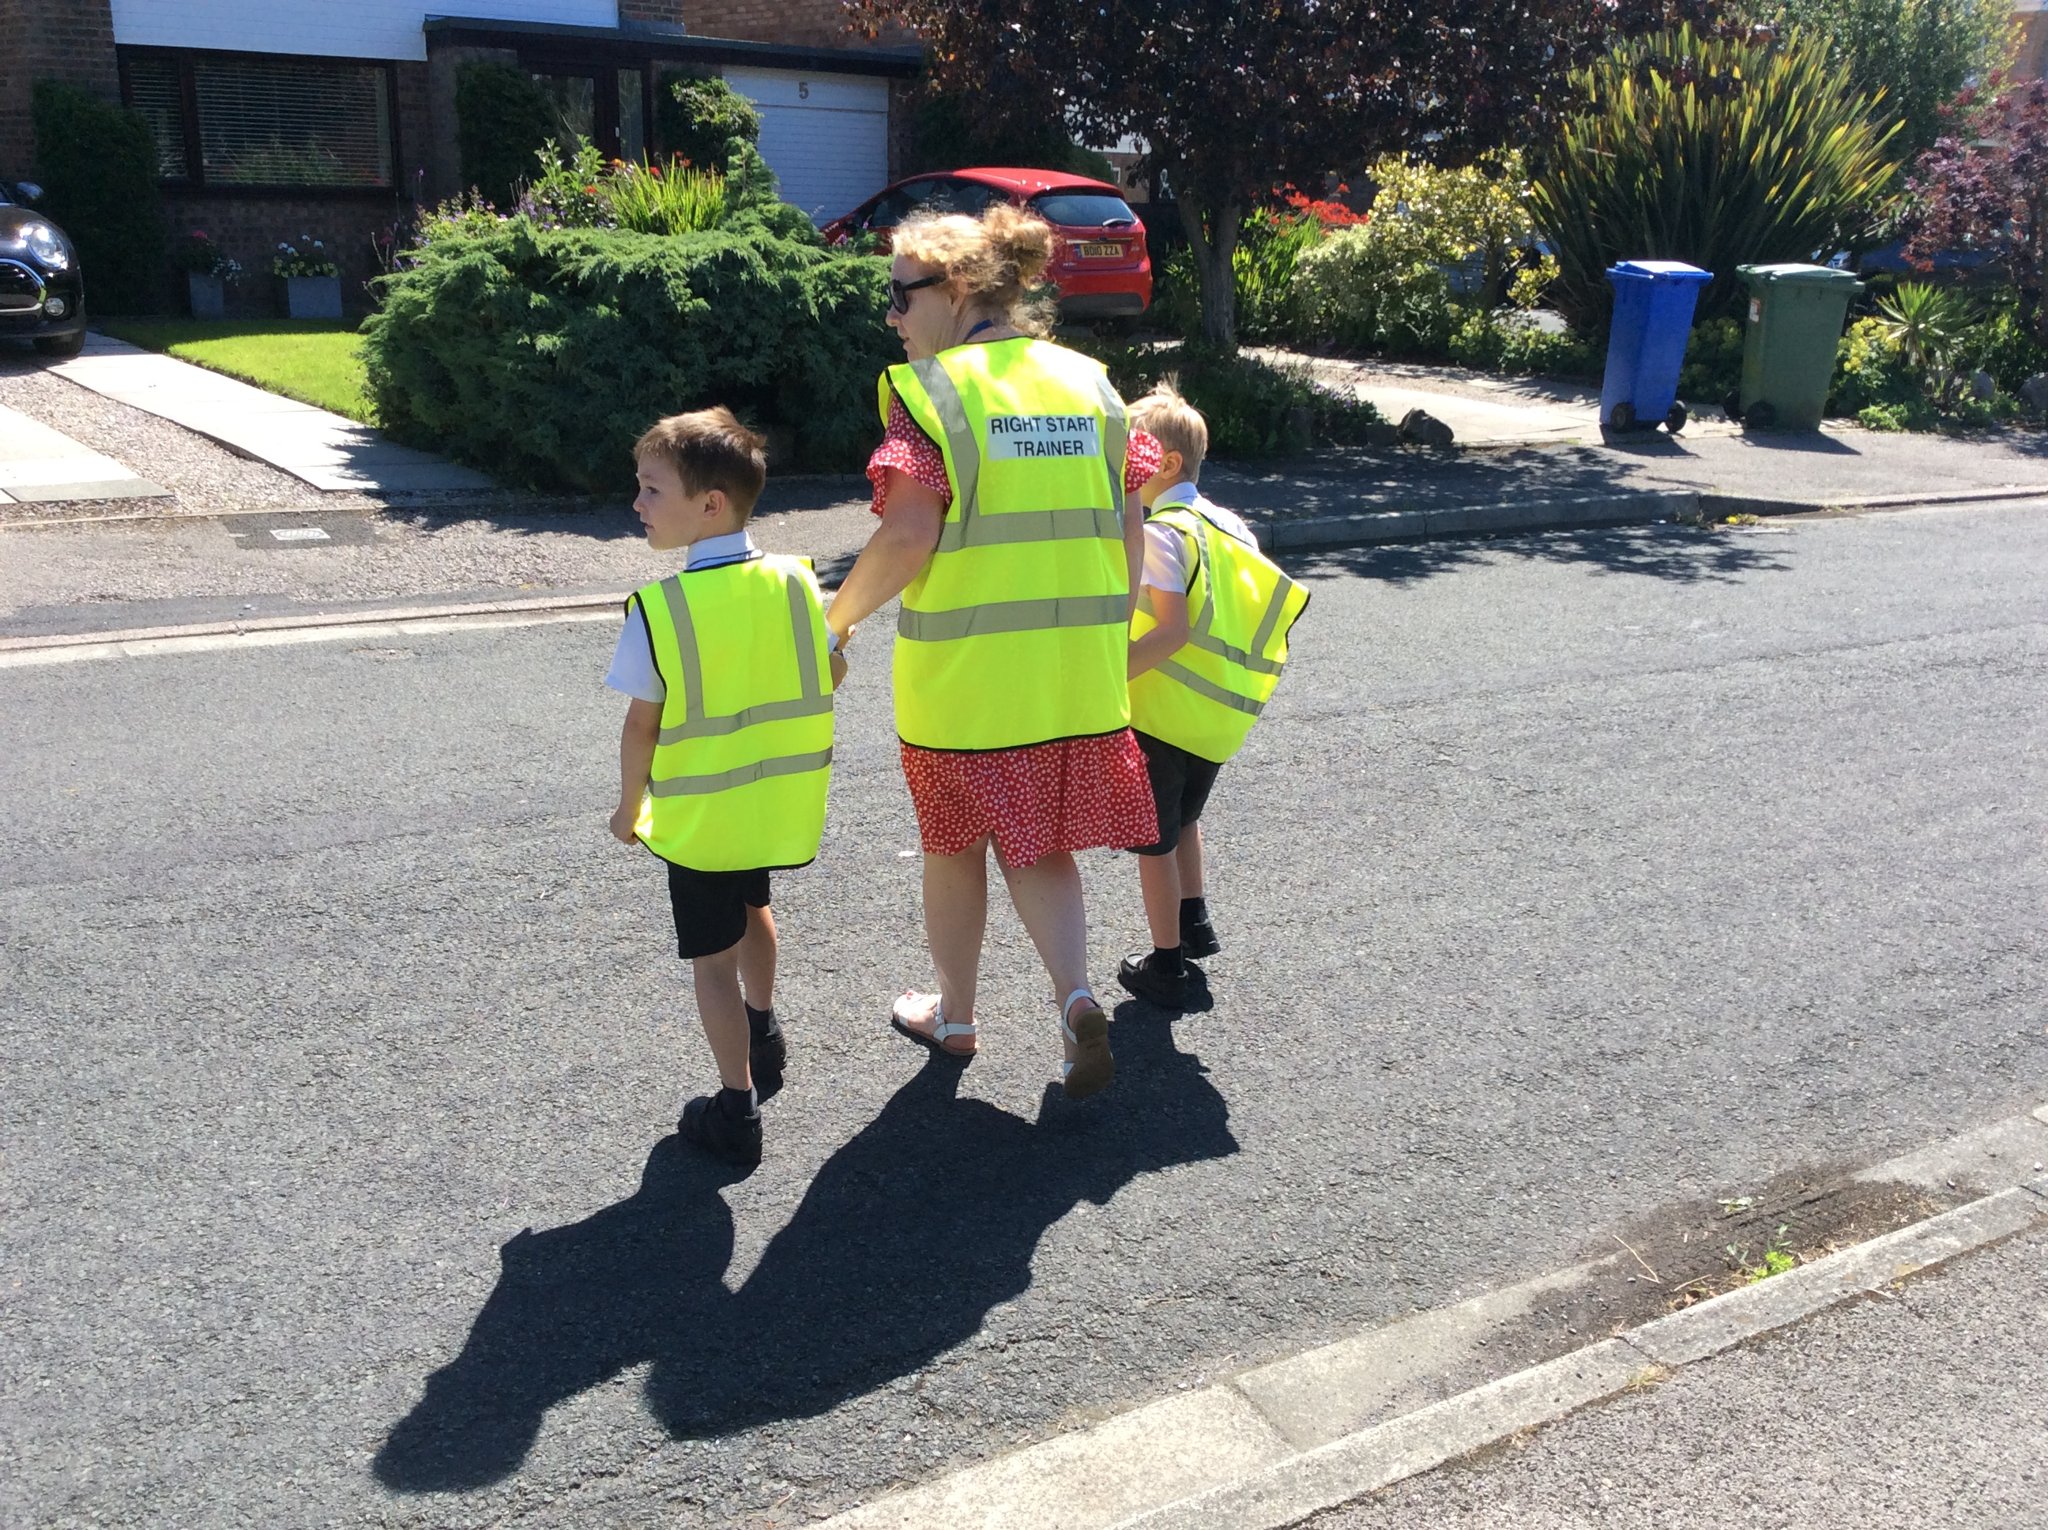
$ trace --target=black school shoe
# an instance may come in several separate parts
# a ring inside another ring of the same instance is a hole
[[[762,1124],[758,1111],[747,1117],[735,1116],[719,1104],[715,1096],[702,1096],[690,1100],[685,1106],[678,1124],[678,1131],[683,1140],[726,1162],[749,1168],[760,1165],[763,1148]]]
[[[1217,954],[1221,948],[1211,922],[1206,917],[1198,922],[1183,922],[1181,926],[1181,946],[1184,958],[1202,958]]]
[[[1119,982],[1133,995],[1169,1009],[1181,1010],[1186,1008],[1189,980],[1185,960],[1179,973],[1167,973],[1155,964],[1152,952],[1123,959],[1119,968]]]
[[[753,1038],[750,1042],[750,1072],[758,1101],[765,1102],[782,1088],[787,1060],[787,1046],[780,1029],[766,1036]]]

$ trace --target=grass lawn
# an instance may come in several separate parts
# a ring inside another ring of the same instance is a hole
[[[99,325],[109,335],[249,382],[266,389],[372,425],[376,424],[373,407],[364,390],[364,367],[354,324],[344,321],[294,320],[220,321],[121,319]]]

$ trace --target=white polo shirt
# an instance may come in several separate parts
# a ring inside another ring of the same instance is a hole
[[[1170,526],[1146,524],[1146,543],[1141,582],[1144,586],[1186,593],[1192,573],[1186,539]],[[1258,543],[1252,528],[1239,516],[1207,499],[1194,484],[1184,482],[1164,491],[1159,500],[1188,503],[1220,530],[1257,549]]]

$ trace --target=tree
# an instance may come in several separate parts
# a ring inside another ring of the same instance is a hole
[[[1965,131],[1960,136],[1943,136],[1920,158],[1907,185],[1912,201],[1906,259],[1925,269],[1939,253],[1971,248],[1988,252],[2015,288],[2021,322],[2037,341],[2048,345],[2048,80],[2037,79],[2001,90],[1964,93],[1954,113]]]
[[[1594,326],[1607,311],[1609,292],[1604,273],[1617,259],[1681,259],[1714,273],[1698,308],[1710,317],[1735,297],[1738,264],[1821,260],[1856,240],[1894,187],[1898,169],[1886,146],[1896,124],[1879,128],[1875,103],[1853,91],[1831,67],[1819,42],[1795,30],[1782,38],[1704,35],[1685,28],[1621,43],[1572,77],[1573,100],[1530,195],[1535,220],[1555,249],[1561,272],[1553,291],[1558,306],[1575,325]]]
[[[1829,62],[1855,92],[1872,97],[1882,92],[1880,109],[1885,121],[1902,120],[1905,126],[1890,146],[1899,164],[1909,163],[1944,131],[1943,111],[1965,86],[1988,77],[2004,63],[2013,41],[2013,18],[2010,0],[1783,0],[1771,19],[1821,37],[1827,46]]]
[[[1200,280],[1203,339],[1224,349],[1236,345],[1232,257],[1244,216],[1284,183],[1320,187],[1327,172],[1404,150],[1453,161],[1499,143],[1540,116],[1553,84],[1616,31],[1641,31],[1666,18],[1666,0],[1412,0],[1394,8],[1367,0],[1131,0],[1111,6],[1092,0],[846,0],[871,33],[892,22],[908,26],[926,42],[931,73],[941,89],[973,94],[991,123],[1043,121],[1049,114],[1097,143],[1132,134],[1145,140],[1179,207]]]

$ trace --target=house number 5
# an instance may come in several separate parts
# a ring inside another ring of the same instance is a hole
[[[810,93],[809,88],[808,81],[799,81],[798,94],[800,99],[808,99]]]

